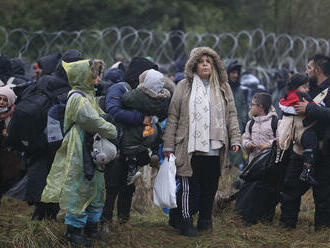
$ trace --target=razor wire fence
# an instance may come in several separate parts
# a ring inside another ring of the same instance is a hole
[[[136,29],[132,27],[112,27],[100,30],[59,31],[55,32],[39,31],[28,31],[20,28],[10,30],[0,26],[0,54],[5,54],[11,57],[19,57],[31,62],[42,56],[59,51],[63,52],[68,49],[77,49],[83,52],[87,57],[104,59],[109,66],[119,58],[127,62],[134,56],[152,57],[153,61],[168,71],[173,72],[175,60],[186,60],[192,48],[200,46],[209,46],[219,53],[220,57],[225,60],[238,59],[244,69],[254,70],[257,75],[267,87],[271,82],[271,76],[274,71],[284,66],[293,71],[303,71],[309,57],[317,53],[329,54],[330,45],[329,40],[317,38],[284,34],[268,33],[260,29],[249,31],[242,31],[235,33],[224,32],[219,34],[211,33],[198,33],[178,31],[164,32],[154,30]]]

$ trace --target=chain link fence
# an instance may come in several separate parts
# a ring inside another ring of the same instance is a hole
[[[109,66],[119,57],[127,62],[134,56],[152,57],[155,62],[170,72],[174,72],[174,61],[187,58],[192,48],[200,46],[209,46],[219,53],[220,57],[225,60],[238,59],[245,69],[253,69],[266,86],[271,82],[271,75],[277,69],[285,66],[294,71],[304,71],[308,57],[318,53],[329,54],[329,40],[300,36],[292,36],[285,34],[268,33],[260,29],[249,31],[241,31],[237,33],[205,33],[201,34],[181,31],[163,32],[152,30],[136,29],[132,27],[114,27],[98,30],[60,31],[56,32],[36,31],[29,31],[22,29],[9,30],[0,26],[0,53],[13,57],[19,57],[31,62],[42,56],[55,52],[73,48],[81,50],[87,57],[104,59]]]

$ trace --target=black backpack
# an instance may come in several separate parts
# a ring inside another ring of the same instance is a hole
[[[8,144],[18,151],[25,151],[29,153],[45,148],[47,144],[46,136],[44,132],[47,122],[48,111],[58,100],[58,95],[64,93],[66,89],[48,89],[47,84],[54,79],[50,76],[45,76],[36,84],[31,85],[23,91],[21,100],[17,105],[12,115],[7,131],[8,134],[7,139]]]
[[[272,114],[271,127],[273,131],[274,137],[276,137],[276,132],[278,123],[278,119],[277,116],[273,115]],[[253,120],[252,118],[249,124],[249,132],[251,136],[252,133],[252,128],[255,122],[254,118]]]

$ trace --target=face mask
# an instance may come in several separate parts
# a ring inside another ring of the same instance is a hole
[[[8,107],[0,107],[0,113],[3,113],[8,111]]]

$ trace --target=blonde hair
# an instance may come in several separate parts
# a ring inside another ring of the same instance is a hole
[[[212,72],[209,79],[210,85],[215,91],[214,91],[217,96],[220,92],[220,81],[219,79],[220,75],[218,75],[218,72],[214,64],[214,60],[212,56],[206,55],[210,60],[212,68]]]

